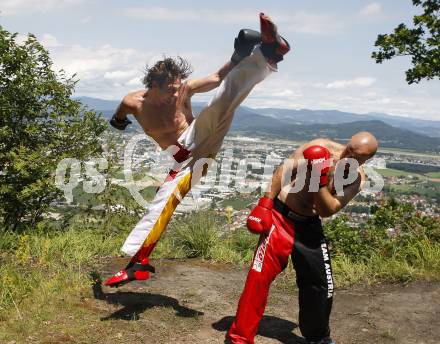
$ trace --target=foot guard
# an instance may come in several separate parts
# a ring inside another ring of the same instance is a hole
[[[126,268],[120,271],[106,281],[104,285],[112,287],[118,287],[135,280],[146,280],[150,277],[150,273],[155,273],[155,268],[149,264],[148,258],[144,258],[141,262],[132,263],[131,261]]]
[[[290,46],[288,42],[282,37],[277,33],[277,27],[268,16],[263,13],[260,13],[260,26],[262,43],[261,45],[261,49],[268,62],[271,64],[275,64],[283,60],[283,55],[287,54],[290,50]]]

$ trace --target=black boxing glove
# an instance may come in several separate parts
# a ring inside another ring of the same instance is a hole
[[[120,119],[116,117],[116,114],[114,114],[110,121],[110,125],[119,130],[125,130],[126,127],[132,123],[128,118],[126,118],[123,120]]]
[[[249,29],[241,29],[234,41],[234,52],[231,57],[231,61],[235,63],[239,63],[245,57],[250,55],[252,51],[257,44],[261,43],[261,34],[257,31]]]

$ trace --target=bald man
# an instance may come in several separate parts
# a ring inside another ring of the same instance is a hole
[[[359,132],[353,136],[346,146],[327,139],[320,138],[306,143],[299,147],[275,172],[268,190],[247,218],[247,227],[251,232],[260,234],[260,238],[238,307],[235,320],[228,332],[227,337],[231,343],[253,343],[267,300],[270,284],[286,266],[290,255],[295,269],[299,295],[299,327],[307,343],[326,344],[334,343],[330,337],[329,319],[332,305],[333,287],[333,279],[329,251],[323,231],[320,217],[327,217],[336,213],[360,192],[366,177],[362,165],[376,153],[378,146],[376,138],[368,132]]]

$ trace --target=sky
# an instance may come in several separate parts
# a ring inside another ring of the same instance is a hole
[[[204,1],[93,0],[0,0],[0,24],[6,30],[19,33],[17,40],[23,40],[27,33],[33,33],[49,51],[56,70],[63,69],[70,75],[76,74],[78,81],[75,96],[87,96],[119,101],[129,91],[145,88],[141,82],[145,66],[153,64],[164,55],[179,55],[189,60],[194,70],[191,78],[201,77],[217,71],[232,55],[234,38],[241,28],[259,29],[258,13],[263,12],[271,16],[278,26],[280,32],[291,44],[292,50],[279,65],[278,71],[258,85],[242,105],[253,107],[275,107],[297,109],[330,109],[360,113],[379,112],[402,116],[440,120],[440,81],[436,79],[411,85],[406,84],[405,72],[410,66],[410,59],[404,56],[377,65],[371,57],[378,34],[389,33],[401,22],[411,25],[413,16],[421,12],[410,0],[354,1],[333,0],[291,1],[231,1],[212,2]],[[194,96],[194,101],[208,101],[213,92]]]

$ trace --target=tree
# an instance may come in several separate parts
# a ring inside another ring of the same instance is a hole
[[[31,226],[40,221],[52,202],[60,196],[60,191],[56,188],[53,175],[58,162],[63,158],[71,157],[83,160],[100,153],[99,135],[107,128],[104,120],[97,114],[84,108],[81,103],[70,98],[77,81],[73,77],[67,78],[62,70],[57,73],[52,70],[52,63],[48,53],[33,35],[29,35],[26,41],[20,45],[16,41],[17,34],[12,34],[0,26],[0,222],[5,227],[13,230],[25,226]]]
[[[376,60],[376,63],[381,63],[385,60],[391,59],[397,56],[411,56],[412,63],[412,67],[406,71],[406,79],[408,84],[417,83],[424,79],[428,80],[440,77],[440,0],[413,0],[414,6],[422,6],[424,11],[423,14],[414,16],[413,20],[414,28],[409,28],[403,23],[394,29],[394,33],[378,35],[375,45],[380,50],[372,53],[372,58]]]

